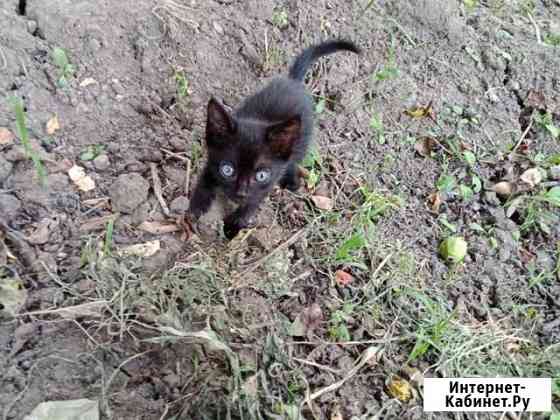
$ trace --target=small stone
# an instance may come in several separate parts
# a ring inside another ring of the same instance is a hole
[[[186,142],[182,139],[178,137],[170,137],[169,142],[173,150],[178,152],[182,152],[186,151]]]
[[[4,158],[9,161],[12,162],[17,162],[25,160],[27,156],[26,155],[24,148],[21,146],[15,146],[10,149],[6,152],[4,154]]]
[[[142,176],[136,173],[121,174],[110,188],[109,194],[110,194],[113,210],[127,214],[131,214],[138,207],[148,198],[148,192],[151,185]]]
[[[11,172],[13,167],[13,164],[0,155],[0,184],[1,184],[7,179]]]
[[[17,217],[21,209],[21,202],[14,196],[10,194],[0,194],[0,214],[3,219],[9,222]]]
[[[170,207],[171,212],[178,214],[182,214],[188,211],[190,203],[190,200],[185,196],[180,196],[176,198],[171,202]]]
[[[181,379],[180,378],[177,374],[172,373],[167,375],[163,377],[163,381],[168,387],[173,388],[178,387],[180,384]]]
[[[560,165],[555,165],[557,166],[552,166],[550,169],[550,179],[555,180],[560,180]]]
[[[109,159],[107,155],[106,154],[102,154],[98,156],[93,160],[94,167],[99,171],[105,171],[109,169],[111,164]]]
[[[92,51],[97,51],[101,48],[101,44],[98,39],[93,38],[89,40],[89,46]]]
[[[215,30],[219,35],[223,35],[224,34],[224,30],[223,28],[218,22],[214,21],[213,24],[213,26]]]
[[[36,33],[38,26],[36,21],[34,20],[28,20],[26,24],[28,32],[33,35]]]

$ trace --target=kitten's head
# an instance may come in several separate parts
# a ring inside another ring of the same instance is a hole
[[[221,186],[227,197],[237,202],[243,202],[246,198],[265,193],[275,185],[284,173],[289,162],[292,157],[296,144],[301,135],[301,118],[296,116],[280,123],[270,124],[256,120],[238,120],[232,116],[231,112],[213,98],[208,102],[206,132],[206,142],[208,150],[208,168]]]

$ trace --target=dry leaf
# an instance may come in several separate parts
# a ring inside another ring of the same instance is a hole
[[[143,231],[156,235],[176,232],[181,230],[181,227],[175,224],[173,224],[158,222],[145,221],[140,224],[137,228]]]
[[[97,217],[89,219],[80,225],[80,232],[87,232],[99,229],[104,228],[110,220],[114,220],[115,222],[118,217],[118,214],[109,214],[111,215]]]
[[[430,155],[437,143],[433,138],[429,137],[424,137],[417,140],[414,147],[417,153],[422,156],[425,157],[431,156]]]
[[[0,127],[0,146],[2,145],[6,145],[12,143],[15,138],[15,137],[12,132],[8,129],[4,127]]]
[[[32,420],[51,420],[55,419],[60,420],[70,420],[74,419],[89,420],[99,420],[100,413],[99,408],[99,401],[84,399],[80,399],[76,400],[53,401],[43,402],[36,406],[29,416],[26,416],[25,419]]]
[[[310,197],[316,207],[322,210],[324,210],[329,211],[333,209],[333,202],[331,198],[323,196],[315,195]]]
[[[537,185],[542,181],[542,175],[539,169],[540,168],[532,168],[527,170],[522,174],[520,178],[523,182],[527,184],[532,188],[533,188]]]
[[[159,251],[160,247],[160,240],[155,240],[139,244],[130,245],[119,249],[118,251],[119,255],[124,256],[128,256],[149,257],[155,254]]]
[[[90,77],[87,78],[86,78],[80,83],[80,87],[86,87],[93,84],[97,84],[98,82],[94,79]]]
[[[318,328],[323,321],[324,317],[321,307],[317,303],[313,303],[310,307],[304,309],[300,315],[300,319],[303,325],[305,335],[310,335],[314,330]]]
[[[409,382],[401,378],[393,377],[387,387],[388,389],[388,394],[392,397],[397,399],[403,402],[409,401],[412,397],[412,391]]]
[[[342,270],[337,270],[335,274],[335,279],[338,285],[345,286],[351,283],[354,279],[352,275]]]
[[[435,114],[432,107],[432,101],[430,101],[428,105],[424,107],[415,107],[405,110],[405,114],[413,118],[419,119],[428,117],[434,121],[435,121]]]
[[[56,114],[47,122],[46,126],[46,130],[48,135],[51,135],[60,128],[60,127],[57,115]]]
[[[439,213],[439,210],[441,205],[443,201],[439,192],[432,192],[428,197],[428,202],[430,210],[434,213]]]
[[[546,110],[547,108],[546,103],[546,99],[542,91],[538,91],[531,88],[528,93],[525,103],[526,106],[529,107],[542,110]]]
[[[512,194],[513,190],[513,186],[511,183],[506,181],[502,181],[494,185],[491,189],[499,195],[503,197],[508,197]]]
[[[42,245],[48,242],[50,234],[50,230],[51,220],[47,219],[42,219],[39,223],[33,233],[26,237],[26,240],[30,243],[34,245]]]
[[[79,166],[75,165],[67,172],[70,178],[78,188],[82,191],[89,191],[95,189],[95,183],[92,178],[85,174],[85,169]]]

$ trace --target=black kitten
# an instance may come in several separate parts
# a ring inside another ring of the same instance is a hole
[[[249,224],[249,219],[277,182],[283,188],[294,190],[299,189],[300,179],[297,173],[297,164],[303,160],[311,139],[314,109],[312,100],[305,90],[303,80],[308,69],[319,57],[343,50],[359,53],[359,48],[349,41],[333,40],[306,49],[296,58],[289,71],[289,77],[278,77],[262,90],[247,99],[232,113],[213,97],[209,102],[207,110],[206,143],[208,150],[208,161],[192,197],[189,212],[196,219],[208,210],[219,188],[226,196],[240,206],[224,220],[224,233],[229,240]]]

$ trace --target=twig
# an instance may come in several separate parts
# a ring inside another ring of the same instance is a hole
[[[391,257],[392,257],[393,253],[392,252],[387,255],[375,270],[373,273],[371,278],[374,279],[375,279],[380,270],[384,267]]]
[[[79,230],[84,233],[105,227],[106,223],[111,220],[116,221],[119,215],[117,214],[110,214],[110,215],[93,218],[87,221],[80,225]]]
[[[539,44],[542,44],[542,40],[539,27],[538,26],[534,18],[531,13],[526,14],[533,25],[535,30],[536,37]]]
[[[189,161],[190,159],[181,155],[177,153],[175,153],[167,149],[163,148],[159,149],[161,150],[165,153],[179,160],[185,161]]]
[[[293,357],[292,359],[300,363],[315,367],[319,369],[325,370],[338,376],[342,374],[339,370],[334,369],[328,366],[321,365],[315,362],[314,362],[304,359]]]
[[[184,192],[185,190],[185,196],[187,196],[188,198],[189,192],[190,183],[191,171],[191,161],[192,160],[188,159],[186,161],[186,170],[185,183],[185,187]]]
[[[7,59],[3,50],[2,46],[0,46],[0,57],[2,60],[2,66],[0,66],[0,70],[2,70],[3,71],[6,67],[7,69]]]
[[[162,192],[162,188],[160,179],[157,170],[156,164],[152,162],[150,165],[151,172],[153,183],[154,193],[162,209],[165,216],[170,217],[170,212],[168,207],[163,197]]]
[[[305,399],[302,404],[307,403],[311,408],[311,402],[326,393],[334,391],[342,386],[347,381],[357,374],[360,369],[365,365],[372,359],[378,356],[381,348],[373,346],[365,350],[360,357],[360,359],[344,378],[332,384],[317,391],[310,395],[307,395]]]
[[[303,228],[283,243],[277,247],[268,254],[262,257],[250,265],[245,271],[241,273],[240,278],[244,278],[249,272],[253,271],[269,259],[274,255],[284,249],[287,248],[297,241],[306,231],[307,227]]]
[[[532,127],[534,120],[531,115],[531,118],[529,124],[525,130],[522,134],[518,141],[512,150],[511,153],[515,153],[516,151],[523,141]]]

